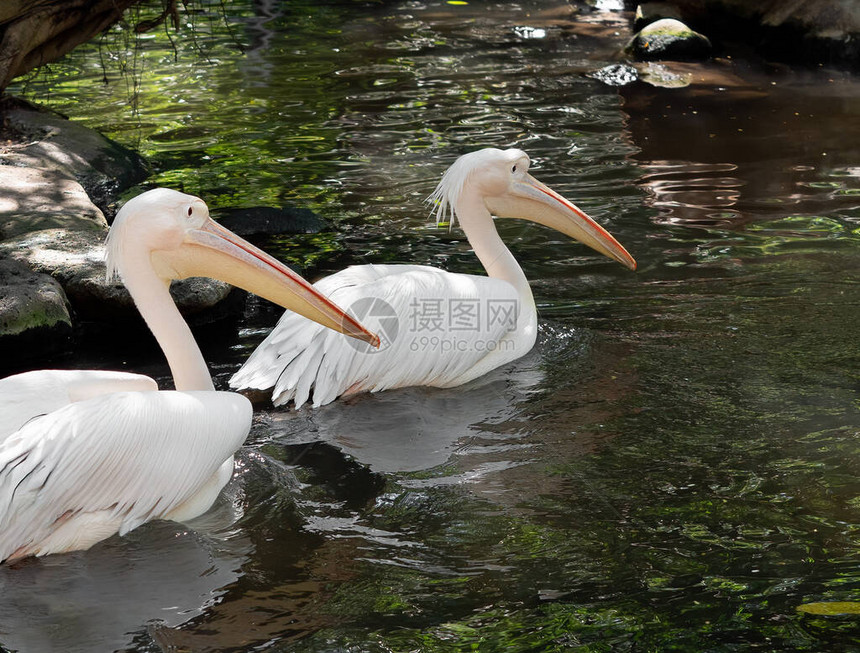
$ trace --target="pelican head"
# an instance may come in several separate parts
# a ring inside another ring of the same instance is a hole
[[[198,276],[215,278],[245,289],[328,327],[378,346],[379,339],[324,296],[303,278],[269,255],[212,220],[206,203],[199,198],[166,188],[155,188],[131,199],[118,211],[106,241],[107,276],[109,280],[119,276],[130,289],[134,279],[150,270],[166,283],[172,280]]]
[[[631,269],[636,270],[636,261],[616,239],[578,207],[529,174],[530,159],[523,150],[487,148],[460,156],[447,170],[429,200],[436,203],[436,217],[438,222],[450,214],[452,221],[458,216],[462,224],[467,216],[487,212],[498,217],[522,218],[550,227],[586,245]]]

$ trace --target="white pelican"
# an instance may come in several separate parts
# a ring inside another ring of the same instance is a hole
[[[251,402],[237,393],[216,392],[199,348],[169,293],[169,280],[206,275],[240,286],[328,326],[373,343],[377,338],[285,266],[211,220],[205,203],[198,198],[168,189],[153,189],[132,199],[119,210],[106,242],[108,277],[120,276],[165,354],[177,391],[159,391],[153,379],[137,374],[104,371],[50,370],[27,372],[0,380],[0,561],[87,548],[117,532],[121,535],[152,519],[186,520],[206,512],[233,473],[233,455],[249,433],[252,414]]]
[[[637,267],[634,258],[605,230],[573,204],[528,174],[530,160],[522,150],[489,148],[463,155],[447,170],[430,199],[436,202],[437,223],[450,211],[452,221],[458,218],[471,246],[489,276],[454,274],[433,267],[417,265],[356,265],[317,281],[316,287],[363,320],[376,318],[382,342],[378,350],[344,339],[288,311],[230,381],[234,389],[271,390],[275,406],[292,400],[298,408],[313,394],[313,406],[325,405],[341,395],[418,385],[454,388],[526,354],[534,345],[537,332],[537,313],[530,286],[520,266],[499,237],[491,216],[525,218],[560,231],[633,270]]]

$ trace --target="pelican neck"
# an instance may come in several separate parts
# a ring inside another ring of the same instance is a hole
[[[519,263],[502,240],[497,231],[491,214],[479,199],[468,199],[458,204],[456,212],[468,241],[489,277],[505,281],[514,286],[521,300],[529,305],[533,305],[534,301],[530,285]]]
[[[162,279],[156,273],[148,256],[130,257],[121,268],[122,278],[135,304],[165,355],[173,377],[175,388],[180,391],[201,390],[215,390],[207,366],[198,345],[169,292],[169,280]]]

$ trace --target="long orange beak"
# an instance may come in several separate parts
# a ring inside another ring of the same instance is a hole
[[[216,278],[256,294],[283,307],[294,311],[327,327],[378,347],[380,342],[379,337],[367,329],[317,290],[313,285],[279,261],[212,220],[208,218],[201,226],[188,232],[185,242],[181,248],[181,254],[172,256],[169,264],[179,278],[202,276]]]
[[[636,261],[613,236],[574,204],[527,173],[521,180],[514,181],[506,194],[499,196],[485,198],[485,204],[491,213],[499,217],[512,217],[526,219],[547,226],[580,242],[634,271],[637,266]]]

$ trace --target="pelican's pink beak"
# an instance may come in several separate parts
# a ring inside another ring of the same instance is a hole
[[[256,294],[283,307],[294,311],[326,327],[364,341],[378,348],[380,341],[376,334],[368,330],[299,275],[279,261],[212,220],[208,217],[202,225],[187,232],[186,239],[181,248],[181,255],[171,256],[170,265],[178,278],[204,276],[218,279]]]
[[[489,196],[484,199],[489,212],[499,217],[513,217],[527,219],[554,229],[588,246],[632,270],[636,269],[637,265],[635,260],[613,236],[574,204],[530,175],[525,173],[522,178],[513,181],[507,193],[499,196]]]

